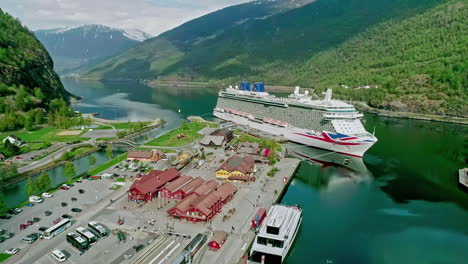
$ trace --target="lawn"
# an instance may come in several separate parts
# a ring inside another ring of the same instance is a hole
[[[264,148],[268,148],[273,149],[280,152],[284,150],[283,149],[282,145],[274,140],[262,138],[258,138],[242,132],[236,131],[234,133],[236,136],[234,140],[233,139],[233,144],[237,144],[241,142],[258,143]]]
[[[84,153],[90,152],[92,150],[96,148],[92,146],[82,146],[84,147],[79,147],[70,151],[68,155],[73,156],[78,156]]]
[[[203,137],[197,132],[206,127],[215,127],[218,125],[209,123],[197,121],[192,122],[183,124],[182,126],[159,137],[145,144],[150,146],[173,147],[177,147],[186,145],[194,141]],[[183,135],[186,136],[178,139],[178,135]]]
[[[93,129],[112,129],[112,127],[115,127],[117,129],[129,129],[142,128],[152,123],[150,122],[123,122],[119,123],[110,123],[107,125],[102,125]]]
[[[96,175],[122,161],[126,159],[128,153],[125,153],[121,155],[113,159],[112,159],[105,163],[95,168],[88,171],[88,174],[92,176]]]
[[[8,254],[0,253],[0,262],[2,262],[6,260],[13,255]]]
[[[34,143],[40,143],[63,142],[70,142],[83,141],[88,139],[80,136],[86,131],[80,131],[80,135],[59,135],[60,132],[64,131],[68,131],[68,129],[59,129],[52,127],[43,127],[32,131],[28,131],[22,130],[16,131],[4,132],[0,133],[0,140],[2,140],[9,135],[14,135],[20,138],[27,143],[33,142]]]

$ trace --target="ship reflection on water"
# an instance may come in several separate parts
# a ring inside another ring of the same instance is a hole
[[[370,173],[363,161],[363,159],[338,153],[306,146],[290,142],[287,142],[285,145],[288,155],[299,158],[304,160],[296,173],[296,178],[309,185],[317,189],[323,189],[348,183],[364,182],[368,182],[370,178]]]

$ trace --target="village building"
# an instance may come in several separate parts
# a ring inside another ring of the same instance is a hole
[[[12,135],[11,135],[7,136],[7,137],[3,139],[3,143],[4,145],[6,141],[8,141],[12,144],[19,147],[20,146],[25,143],[22,140],[16,136]]]
[[[195,189],[206,182],[203,178],[193,178],[189,176],[181,176],[180,178],[169,183],[164,186],[161,190],[161,197],[165,197],[165,198],[181,200],[186,197]]]
[[[255,168],[255,160],[250,156],[242,157],[235,155],[226,160],[216,171],[216,177],[218,180],[229,181],[234,181],[245,182],[254,180],[252,173]]]
[[[224,138],[224,142],[228,143],[229,142],[232,140],[233,136],[233,131],[230,130],[225,128],[221,128],[223,129],[218,129],[214,131],[209,135],[214,136],[222,136]]]
[[[197,195],[198,197],[204,195],[208,193],[214,189],[218,186],[218,182],[215,180],[211,180],[199,186],[190,192],[188,195],[193,194]]]
[[[0,161],[4,161],[6,158],[6,156],[2,153],[0,153]]]
[[[215,251],[219,250],[225,242],[227,240],[228,234],[227,232],[223,231],[214,231],[213,237],[209,243],[209,249]]]
[[[129,189],[128,192],[128,201],[143,201],[146,203],[156,197],[163,186],[172,181],[176,179],[180,176],[180,172],[173,168],[172,168],[165,171],[155,170],[150,171],[148,174],[144,175],[139,179],[136,179]]]
[[[216,136],[208,135],[201,139],[199,143],[204,146],[219,147],[225,145],[226,141],[224,136]]]
[[[192,222],[207,221],[212,219],[217,213],[221,211],[222,206],[231,199],[237,190],[237,187],[231,183],[227,182],[220,186],[209,191],[199,196],[195,192],[190,194],[177,204],[167,211],[171,217],[181,219]]]
[[[134,161],[134,160],[146,162],[155,162],[161,160],[165,156],[164,152],[163,152],[159,150],[153,150],[151,151],[129,151],[127,158],[128,161]]]
[[[259,143],[241,142],[240,142],[237,147],[237,148],[236,152],[240,154],[255,155],[260,155],[262,150],[260,145]]]

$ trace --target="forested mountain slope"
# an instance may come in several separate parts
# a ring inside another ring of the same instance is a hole
[[[123,54],[98,65],[87,74],[85,77],[111,79],[128,79],[153,78],[163,72],[169,67],[181,60],[185,54],[190,52],[193,48],[204,44],[208,40],[215,39],[231,29],[252,21],[258,20],[262,20],[270,16],[303,6],[315,0],[258,0],[255,1],[225,8],[190,21],[180,26],[166,32],[154,38],[147,40]]]
[[[26,27],[23,27],[20,22],[0,9],[0,131],[12,130],[16,128],[26,126],[30,127],[34,119],[39,123],[43,122],[45,114],[44,110],[48,110],[50,102],[57,98],[63,102],[67,101],[70,95],[64,88],[58,76],[53,69],[53,61],[43,46]]]

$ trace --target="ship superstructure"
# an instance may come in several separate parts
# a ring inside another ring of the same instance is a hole
[[[256,236],[250,252],[250,259],[257,262],[261,262],[266,264],[279,263],[283,263],[292,246],[302,221],[302,209],[297,206],[290,206],[275,204],[270,209],[267,214],[267,218],[262,224]]]
[[[231,87],[219,92],[217,104],[214,110],[214,116],[224,120],[247,126],[275,135],[283,137],[291,141],[309,146],[320,148],[352,156],[360,157],[378,140],[375,136],[365,130],[360,120],[363,115],[356,110],[353,105],[337,100],[332,99],[332,90],[328,89],[323,100],[313,100],[307,90],[302,94],[297,86],[293,94],[286,97],[277,97],[266,92],[263,83],[255,83],[251,90],[249,83],[244,82],[238,87]]]

